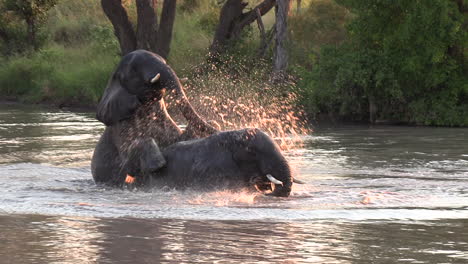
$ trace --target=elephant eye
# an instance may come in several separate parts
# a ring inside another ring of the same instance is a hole
[[[255,150],[251,147],[246,147],[246,151],[247,153],[255,155]]]

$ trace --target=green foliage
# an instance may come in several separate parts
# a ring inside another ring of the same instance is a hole
[[[4,5],[6,9],[12,11],[16,14],[22,18],[26,20],[30,20],[43,21],[46,17],[48,10],[57,4],[57,0],[4,0]]]
[[[20,1],[12,0],[4,0],[0,3],[2,8],[5,12],[9,12],[21,19],[24,20],[27,26],[27,42],[26,40],[23,42],[27,43],[36,49],[44,42],[45,36],[38,36],[38,29],[43,23],[47,16],[47,11],[51,8],[57,4],[57,0],[18,0]],[[6,42],[8,42],[9,38],[6,38]]]
[[[312,114],[329,114],[348,120],[369,120],[371,105],[376,105],[376,119],[410,122],[418,124],[459,126],[468,124],[468,86],[466,62],[467,32],[467,15],[462,13],[457,3],[466,6],[466,1],[432,0],[303,0],[302,10],[298,15],[294,8],[289,20],[289,37],[290,69],[299,80],[296,89],[292,83],[276,87],[267,84],[272,61],[259,59],[257,54],[260,43],[260,35],[255,22],[244,31],[240,41],[228,49],[222,58],[225,63],[223,68],[212,65],[199,66],[205,63],[208,48],[212,40],[222,2],[217,0],[186,0],[179,3],[168,61],[180,77],[191,77],[190,87],[214,96],[218,93],[227,93],[226,98],[261,96],[265,98],[279,98],[295,88],[300,95],[300,100],[306,111]],[[0,92],[2,96],[28,102],[50,102],[58,104],[94,105],[102,93],[111,72],[119,60],[119,47],[111,25],[103,13],[98,0],[86,1],[60,0],[57,5],[35,11],[35,15],[43,26],[37,37],[41,43],[36,51],[29,49],[27,24],[24,16],[5,4],[32,3],[54,3],[55,1],[23,1],[0,0],[0,60]],[[273,27],[274,11],[262,18],[267,31]],[[135,19],[135,7],[131,0],[126,2],[130,18]],[[249,6],[253,6],[260,1],[251,0]],[[271,49],[266,57],[272,58]],[[189,95],[198,93],[188,90]]]
[[[211,33],[215,31],[217,25],[219,20],[219,16],[218,11],[216,8],[211,8],[210,7],[209,12],[205,12],[201,15],[197,24],[202,30],[208,33]]]
[[[115,65],[118,61],[118,56],[90,48],[86,50],[80,49],[65,49],[60,46],[54,46],[47,49],[43,49],[29,56],[20,55],[11,57],[0,67],[0,92],[3,96],[16,98],[18,100],[26,102],[41,102],[45,101],[57,104],[66,104],[93,105],[98,99],[106,85],[108,79]]]
[[[204,62],[207,50],[212,40],[213,36],[211,32],[201,26],[206,17],[210,17],[216,13],[216,9],[210,5],[210,1],[197,1],[197,5],[188,12],[178,9],[173,32],[173,37],[171,43],[171,49],[168,61],[175,70],[179,76],[186,76],[192,71],[192,67],[200,64]]]
[[[9,55],[20,52],[27,49],[28,44],[25,40],[27,37],[26,29],[21,23],[19,18],[10,13],[4,10],[0,4],[0,12],[3,14],[0,17],[0,55],[2,54]]]
[[[200,2],[199,0],[183,0],[181,4],[179,6],[179,10],[183,12],[187,12],[192,13],[196,11],[199,6]]]
[[[327,45],[337,45],[343,42],[347,37],[345,25],[350,19],[350,12],[345,8],[337,4],[332,0],[313,0],[298,14],[291,16],[288,22],[290,34],[290,47],[289,52],[293,61],[302,64],[309,64],[315,62],[322,46]]]
[[[103,14],[98,0],[85,3],[80,1],[63,0],[49,12],[49,16],[45,22],[48,35],[52,36],[44,47],[34,52],[21,53],[15,52],[4,53],[10,56],[2,58],[3,62],[0,66],[0,91],[2,97],[13,98],[20,101],[29,102],[48,102],[63,105],[94,105],[100,97],[110,75],[119,59],[118,53],[119,49],[112,28]],[[21,25],[18,29],[24,28],[16,17],[9,25]],[[25,38],[18,39],[18,43],[25,43]],[[5,50],[10,47],[0,46]]]
[[[383,0],[342,0],[338,2],[353,12],[354,18],[348,27],[350,38],[347,43],[336,47],[326,47],[322,50],[320,60],[312,72],[305,72],[307,76],[301,85],[305,87],[304,100],[316,102],[315,111],[331,112],[347,118],[365,119],[369,116],[371,103],[377,105],[377,119],[395,120],[428,125],[468,125],[468,96],[466,58],[467,31],[462,28],[466,20],[454,1],[440,0],[427,1]]]
[[[0,96],[27,102],[47,102],[58,104],[94,105],[100,97],[110,75],[119,60],[119,47],[111,25],[103,13],[98,0],[88,1],[61,0],[55,7],[50,10],[44,27],[46,34],[50,36],[44,46],[37,51],[22,53],[15,52],[3,53],[7,55],[0,58],[4,62],[0,66]],[[203,31],[199,26],[199,20],[208,13],[215,13],[208,8],[212,2],[202,1],[193,13],[183,13],[179,12],[176,20],[169,62],[181,76],[185,76],[190,69],[189,65],[197,65],[205,59],[206,50],[210,43],[212,36],[210,32]],[[11,36],[18,36],[18,43],[26,43],[26,32],[24,26],[17,16],[12,16],[12,23],[8,24],[25,33],[21,39],[16,33]],[[11,46],[0,46],[4,50],[11,50]],[[0,22],[7,17],[1,15]]]

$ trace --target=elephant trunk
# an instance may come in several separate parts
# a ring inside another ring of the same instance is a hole
[[[203,135],[210,135],[219,131],[210,125],[204,120],[203,120],[190,103],[188,99],[185,94],[183,87],[179,79],[172,70],[171,74],[174,74],[173,78],[170,78],[173,82],[169,85],[170,89],[175,90],[176,95],[175,102],[177,107],[189,123],[190,126],[196,131],[197,131]]]
[[[268,195],[270,195],[278,197],[287,197],[290,195],[292,188],[292,180],[286,180],[288,181],[283,181],[283,183],[281,184],[275,184],[275,186],[273,192]]]
[[[288,197],[291,192],[293,181],[293,179],[291,175],[291,171],[289,165],[283,156],[280,160],[276,165],[274,169],[268,169],[268,171],[272,173],[267,174],[268,179],[274,184],[274,188],[273,192],[267,195],[282,197]],[[270,178],[273,177],[273,179]]]

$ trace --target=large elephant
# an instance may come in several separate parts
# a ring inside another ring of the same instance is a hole
[[[102,97],[97,105],[97,119],[105,124],[106,128],[97,145],[94,152],[91,165],[92,173],[95,182],[119,186],[123,185],[127,174],[137,177],[156,171],[165,166],[166,162],[160,150],[178,141],[207,136],[217,132],[215,128],[205,122],[192,107],[185,95],[182,85],[178,77],[164,59],[153,53],[142,50],[137,50],[124,56],[110,79]],[[166,90],[175,92],[174,104],[188,121],[187,128],[183,133],[168,113],[163,97]]]
[[[285,197],[290,195],[293,179],[288,163],[274,141],[267,135],[258,129],[245,129],[232,131],[220,132],[205,138],[179,142],[167,147],[163,152],[164,157],[167,161],[167,165],[151,177],[138,179],[135,185],[166,186],[173,188],[183,188],[188,187],[198,189],[222,189],[227,188],[232,189],[250,187],[261,191],[265,191],[271,195]]]

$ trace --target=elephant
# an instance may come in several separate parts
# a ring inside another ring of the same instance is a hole
[[[220,132],[204,138],[178,142],[171,145],[161,152],[168,163],[161,170],[147,178],[140,178],[133,184],[138,185],[154,186],[180,189],[186,188],[206,190],[223,189],[254,188],[269,195],[281,197],[288,197],[291,192],[292,185],[294,181],[287,161],[276,144],[267,134],[256,128]]]
[[[203,120],[193,108],[185,95],[183,87],[178,77],[164,59],[156,54],[143,50],[136,50],[124,56],[113,73],[97,106],[96,118],[107,126],[97,144],[92,157],[91,170],[95,182],[116,186],[123,186],[127,174],[136,177],[157,171],[166,165],[166,161],[161,151],[168,146],[179,141],[205,137],[218,132],[218,130]],[[168,92],[174,92],[175,107],[179,109],[188,123],[185,132],[181,130],[167,112],[164,96]]]

